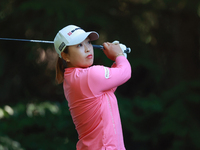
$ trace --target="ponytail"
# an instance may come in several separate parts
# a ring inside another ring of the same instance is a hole
[[[64,72],[66,67],[63,61],[64,61],[62,58],[58,57],[56,67],[56,80],[58,84],[62,83],[64,79]]]
[[[65,60],[62,58],[61,58],[58,56],[56,67],[56,80],[58,84],[62,83],[64,79],[64,76],[65,68],[67,68],[67,64]],[[66,53],[68,53],[68,47],[66,47],[63,52]]]

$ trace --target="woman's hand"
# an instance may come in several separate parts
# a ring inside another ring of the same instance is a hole
[[[104,52],[107,57],[113,61],[115,61],[116,57],[123,55],[124,55],[122,50],[119,45],[120,44],[115,44],[107,42],[106,42],[104,43],[103,44],[104,48]]]

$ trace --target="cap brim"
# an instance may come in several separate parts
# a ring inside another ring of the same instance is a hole
[[[91,41],[97,40],[99,38],[99,34],[97,32],[93,31],[89,32],[87,32],[79,35],[77,38],[70,42],[71,43],[66,45],[66,46],[70,46],[79,44],[84,41],[87,37],[89,37]]]

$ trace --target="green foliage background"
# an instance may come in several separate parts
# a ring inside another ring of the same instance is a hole
[[[74,24],[80,26],[87,31],[95,30],[100,34],[100,38],[93,44],[101,44],[105,41],[111,41],[118,40],[132,49],[128,57],[132,67],[132,78],[125,84],[119,87],[116,93],[118,100],[124,134],[124,139],[127,150],[196,150],[200,149],[200,117],[199,113],[200,103],[200,2],[196,0],[191,1],[187,0],[103,0],[75,0],[71,1],[67,0],[0,0],[0,37],[30,39],[53,40],[58,30],[69,24]],[[63,94],[62,85],[56,85],[55,80],[55,64],[57,56],[52,45],[48,44],[8,41],[0,41],[0,150],[74,150],[77,140],[77,134],[68,110],[68,106]],[[100,50],[95,50],[95,64],[101,64],[110,66],[112,62],[108,60]]]

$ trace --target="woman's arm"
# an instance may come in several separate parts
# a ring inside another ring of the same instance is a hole
[[[130,79],[131,75],[131,68],[130,64],[127,59],[123,56],[118,56],[115,61],[116,64],[112,68],[101,66],[94,66],[89,69],[88,76],[88,84],[93,93],[99,94],[97,93],[101,92],[100,93],[104,91],[109,90],[123,84],[124,83]]]

